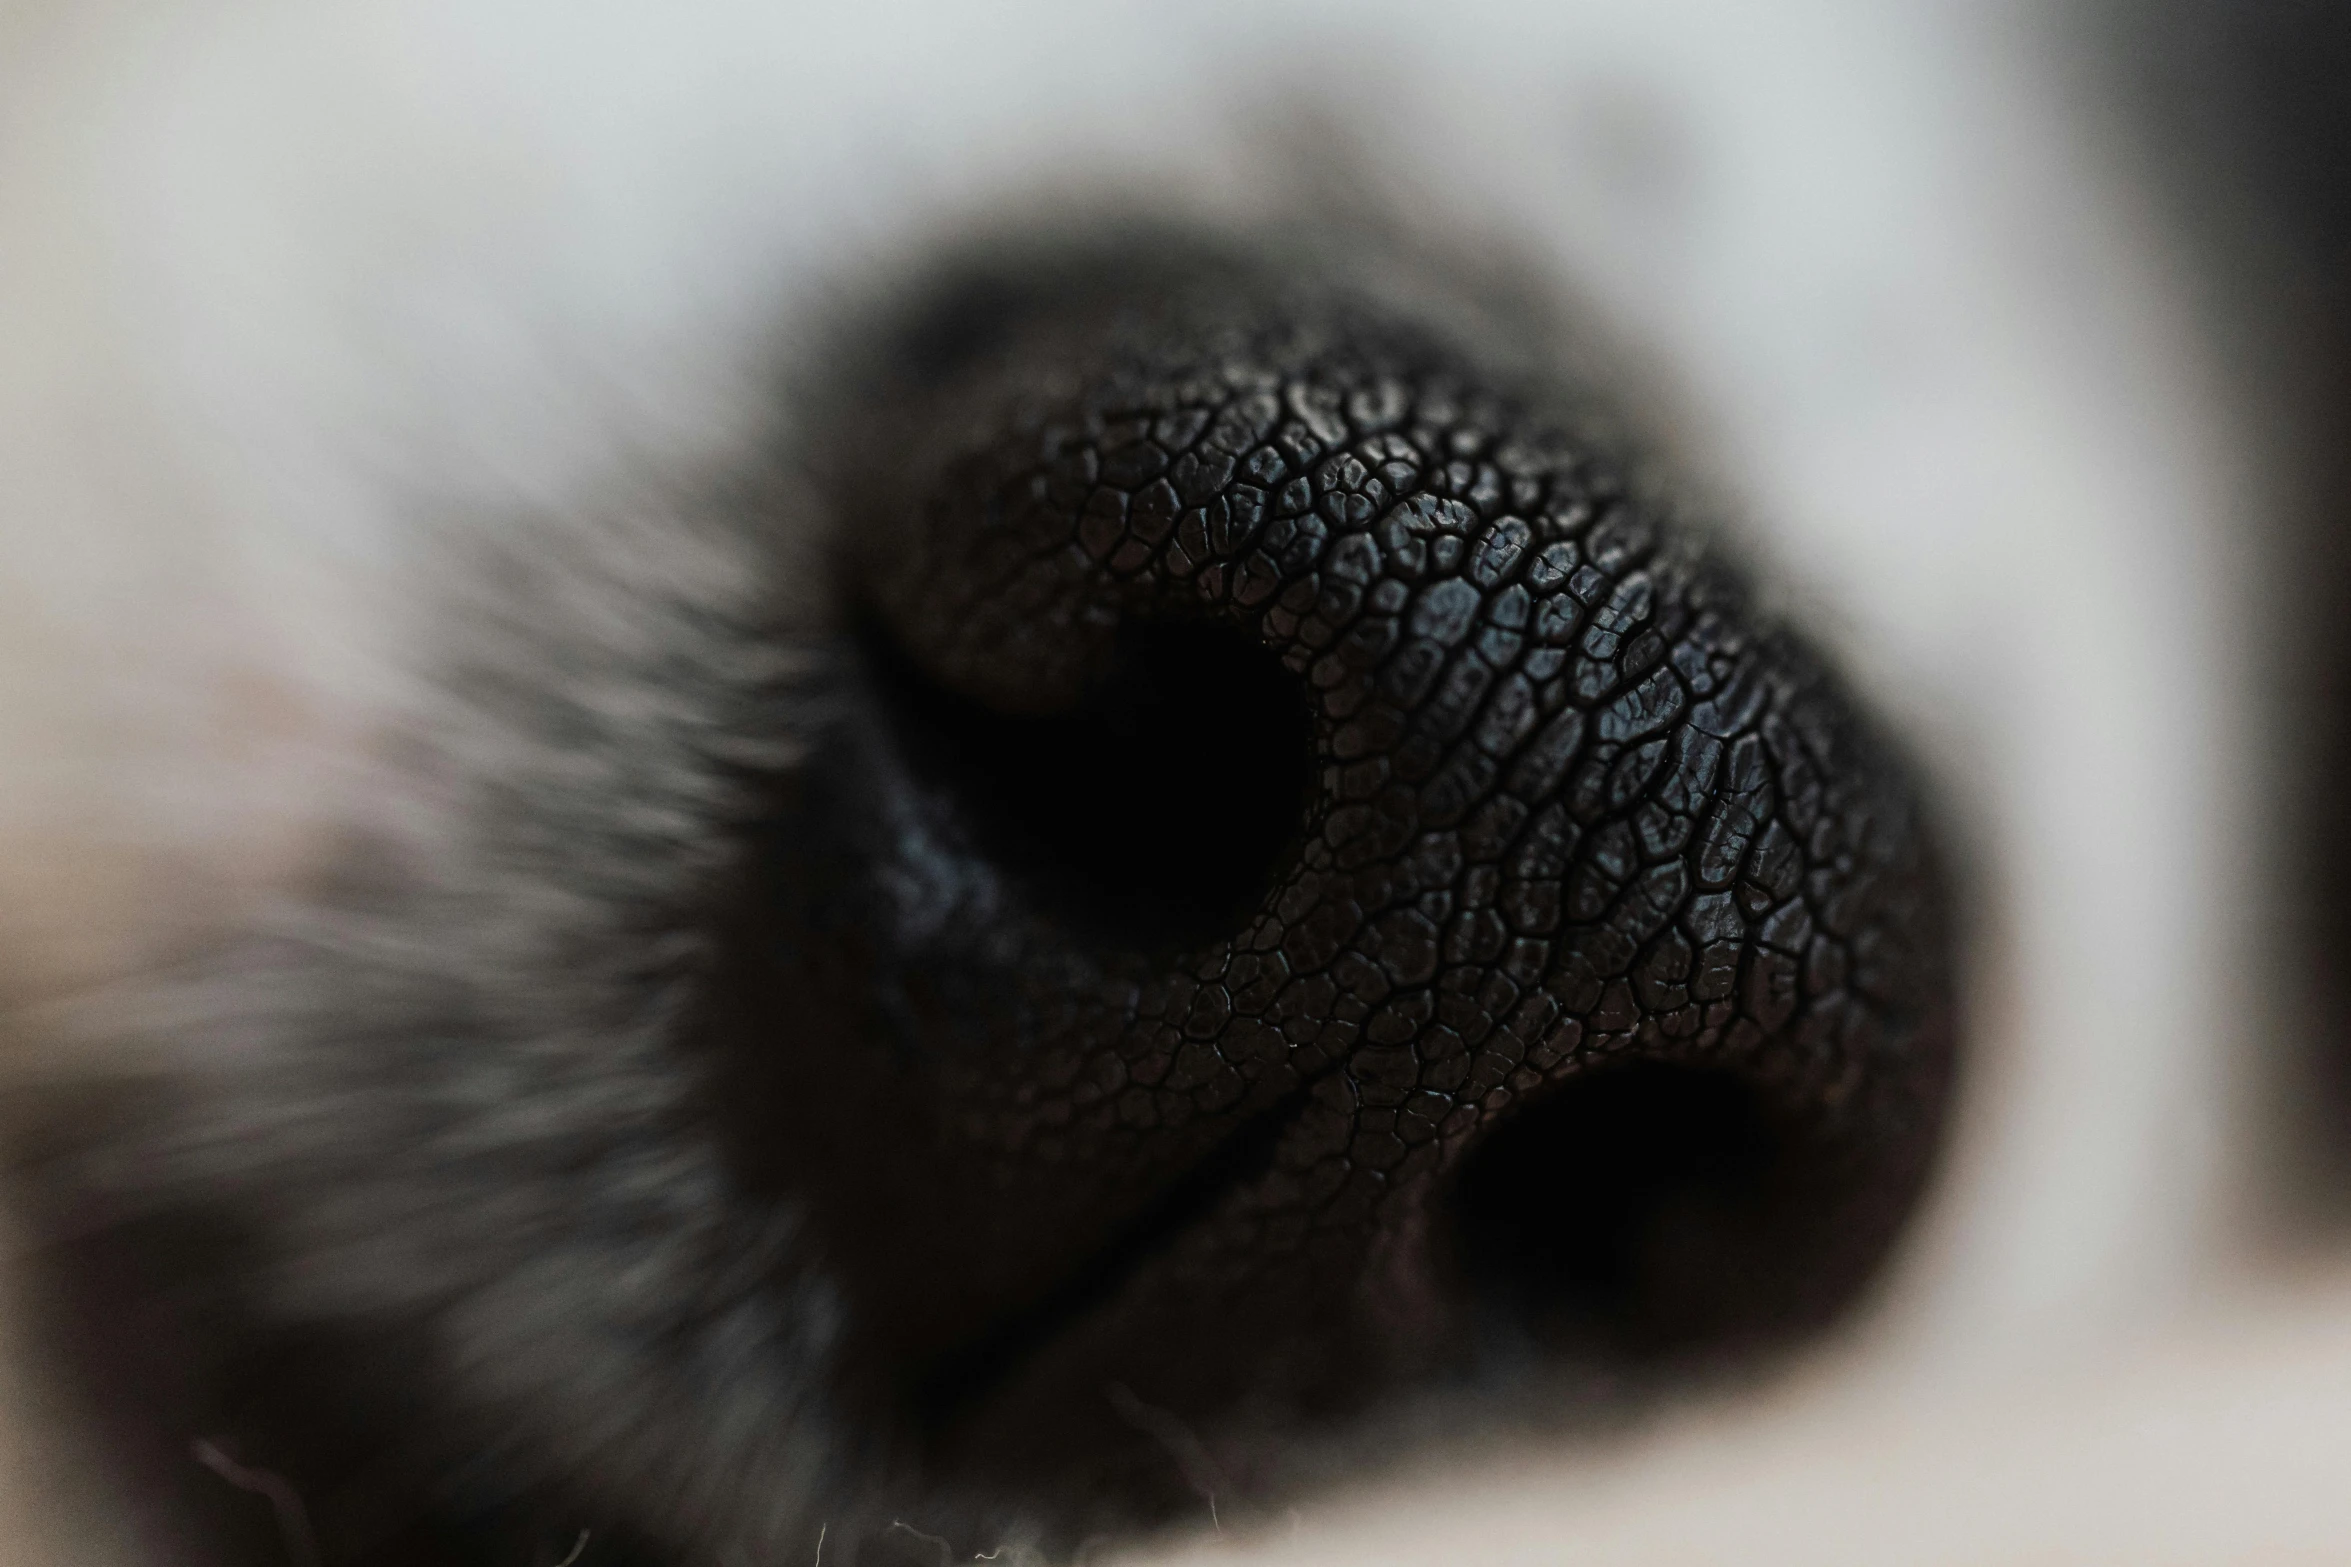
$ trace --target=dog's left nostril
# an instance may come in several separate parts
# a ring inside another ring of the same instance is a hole
[[[910,769],[956,815],[981,854],[1064,924],[1106,944],[1142,951],[1167,950],[1228,936],[1253,912],[1302,837],[1315,771],[1309,710],[1301,683],[1272,652],[1225,624],[1197,620],[1138,625],[1122,634],[1108,668],[1068,711],[1044,715],[1006,714],[946,690],[898,650],[887,630],[869,621],[861,634],[878,699]]]

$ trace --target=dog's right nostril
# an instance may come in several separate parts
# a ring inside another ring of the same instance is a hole
[[[1835,1223],[1835,1156],[1804,1118],[1775,1105],[1757,1085],[1729,1072],[1661,1061],[1595,1068],[1558,1086],[1549,1098],[1503,1120],[1463,1162],[1447,1208],[1462,1270],[1495,1337],[1587,1361],[1713,1354],[1799,1326],[1810,1308],[1836,1289],[1823,1275],[1823,1227]]]

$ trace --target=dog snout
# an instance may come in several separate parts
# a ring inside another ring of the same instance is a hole
[[[970,321],[880,365],[826,460],[858,630],[837,662],[835,717],[779,804],[734,920],[715,1022],[753,1178],[810,1198],[811,1225],[858,1308],[866,1393],[893,1410],[907,1462],[991,1493],[1173,1506],[1203,1482],[1169,1454],[1165,1416],[1224,1474],[1253,1473],[1287,1434],[1429,1378],[1532,1363],[1624,1369],[1738,1355],[1832,1316],[1873,1272],[1922,1184],[1940,1123],[1953,1046],[1946,903],[1927,820],[1903,761],[1806,645],[1756,611],[1741,580],[1576,396],[1488,370],[1458,343],[1334,281],[1235,262],[1101,266],[1085,288],[960,296]]]

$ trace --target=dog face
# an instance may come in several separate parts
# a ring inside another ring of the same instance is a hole
[[[1826,5],[1768,27],[1701,8],[1420,13],[777,17],[726,8],[588,19],[520,6],[319,17],[264,7],[27,15],[13,22],[10,425],[11,932],[24,1332],[65,1416],[36,1445],[128,1505],[55,1507],[45,1524],[179,1559],[676,1560],[1028,1550],[1061,1557],[1178,1517],[1262,1526],[1331,1475],[1479,1450],[1498,1424],[1585,1442],[1675,1389],[1765,1434],[1753,1371],[1810,1347],[1818,1454],[1892,1395],[1938,1407],[2163,1321],[2220,1270],[2264,1171],[2246,1060],[2301,993],[2254,963],[2276,715],[2246,538],[2283,507],[2248,485],[2255,440],[2090,93],[2055,79],[2055,25]]]

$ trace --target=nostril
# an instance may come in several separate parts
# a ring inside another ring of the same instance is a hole
[[[1820,1262],[1809,1253],[1819,1189],[1832,1161],[1799,1120],[1777,1109],[1752,1084],[1721,1070],[1652,1062],[1600,1068],[1567,1081],[1549,1098],[1506,1120],[1463,1162],[1448,1212],[1461,1272],[1496,1338],[1524,1340],[1543,1352],[1641,1359],[1695,1355],[1783,1327]]]
[[[940,687],[900,652],[886,630],[869,620],[862,634],[880,703],[908,766],[1000,873],[1021,883],[1028,904],[1097,939],[1142,952],[1229,935],[1259,905],[1304,836],[1315,770],[1310,713],[1301,683],[1271,652],[1225,624],[1194,621],[1140,625],[1122,636],[1108,670],[1071,710],[1044,716],[1006,714]]]

